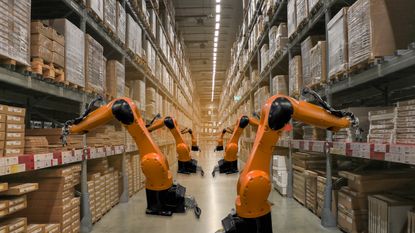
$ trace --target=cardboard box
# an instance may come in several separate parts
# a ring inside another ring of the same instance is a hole
[[[6,122],[6,115],[4,114],[0,114],[0,123],[2,123]]]
[[[24,153],[24,148],[7,148],[5,149],[4,150],[4,156],[14,156],[23,155]]]
[[[56,41],[52,41],[52,44],[51,51],[57,54],[62,56],[63,57],[65,52],[64,45],[63,45]]]
[[[35,20],[31,22],[31,34],[40,34],[45,36],[50,39],[53,39],[52,35],[52,31],[43,21],[39,20]]]
[[[47,48],[52,48],[53,44],[51,39],[47,38],[45,35],[39,34],[33,34],[32,32],[31,37],[31,46],[39,46],[49,49]]]
[[[112,32],[116,33],[117,19],[117,1],[115,0],[105,0],[104,3],[104,22],[109,28]]]
[[[123,44],[124,42],[125,44],[126,34],[126,24],[127,26],[126,19],[126,14],[125,10],[122,6],[122,5],[118,0],[117,3],[117,28],[117,35]]]
[[[296,56],[290,60],[289,63],[289,92],[290,96],[297,96],[301,94],[303,80],[302,71],[302,65],[301,56]]]
[[[367,201],[368,194],[366,193],[361,193],[354,191],[348,187],[342,187],[338,193],[338,207],[343,209],[354,210],[367,210],[368,208],[368,199]]]
[[[12,133],[16,132],[17,133],[21,133],[25,131],[25,125],[23,124],[7,124],[6,127],[6,131],[7,133],[11,132]],[[1,125],[0,127],[0,132],[1,130]]]
[[[60,224],[45,224],[45,233],[59,233],[60,231]]]
[[[87,34],[85,38],[85,61],[86,77],[85,75],[86,88],[91,91],[93,91],[100,94],[104,94],[105,84],[104,70],[104,66],[103,62],[96,62],[98,61],[102,61],[104,57],[103,56],[103,50],[104,52],[103,46],[98,43],[93,37]]]
[[[344,7],[331,19],[327,25],[328,35],[328,40],[329,62],[329,76],[332,77],[342,72],[346,72],[348,68],[348,44],[347,21],[347,7]]]
[[[11,106],[6,106],[6,114],[9,115],[18,116],[22,116],[24,117],[26,113],[26,109],[24,108],[17,107]]]
[[[0,140],[0,150],[3,150],[5,147],[5,141],[4,140]],[[0,155],[2,155],[1,153]]]
[[[0,114],[6,114],[7,113],[6,106],[7,105],[1,105],[0,103]]]
[[[0,132],[5,132],[6,130],[6,128],[5,123],[0,123]]]
[[[297,24],[296,19],[297,21],[296,10],[296,0],[288,0],[287,7],[287,14],[288,18],[287,19],[288,37],[290,37],[296,32],[297,28]]]
[[[51,62],[52,60],[52,52],[47,48],[42,46],[34,45],[32,46],[31,47],[31,57],[41,58],[42,59],[46,62]]]
[[[141,28],[133,18],[128,14],[127,15],[127,21],[126,40],[126,44],[128,48],[129,49],[135,54],[139,55],[140,57],[142,54],[142,30]]]
[[[6,123],[9,124],[24,124],[25,122],[25,117],[23,116],[7,115],[6,118]]]
[[[86,0],[86,6],[90,9],[102,20],[104,17],[104,0]]]
[[[125,67],[119,62],[115,60],[109,60],[107,61],[106,72],[106,89],[108,94],[114,97],[123,97],[125,90],[124,91],[125,85]]]
[[[45,224],[29,224],[27,227],[27,233],[45,233]]]
[[[25,141],[23,140],[9,140],[5,141],[5,146],[4,146],[6,149],[11,148],[9,149],[16,148],[24,148],[25,146]]]
[[[366,210],[352,210],[338,209],[338,226],[344,230],[349,233],[355,233],[366,232],[368,227],[368,211]]]

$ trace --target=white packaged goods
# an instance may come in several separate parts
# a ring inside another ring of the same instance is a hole
[[[396,127],[395,125],[397,112],[396,114],[396,108],[389,107],[384,110],[372,111],[368,113],[370,125],[369,129],[368,142],[373,143],[393,143],[395,138]]]
[[[288,158],[287,156],[275,155],[273,157],[273,169],[276,170],[281,170],[286,171],[288,168]]]
[[[104,3],[104,22],[109,28],[112,32],[116,32],[117,20],[117,1],[115,0],[105,0]]]
[[[310,52],[311,50],[320,40],[324,40],[324,36],[314,35],[306,38],[301,44],[301,48],[302,66],[302,76],[304,80],[309,80],[311,79],[310,66]]]
[[[261,63],[260,71],[263,72],[265,67],[267,66],[269,59],[268,61],[269,55],[268,56],[269,48],[268,44],[264,44],[261,48],[260,52],[261,56],[260,55],[261,61],[260,65]]]
[[[297,28],[296,17],[296,0],[288,0],[287,9],[287,15],[288,19],[287,22],[288,33],[288,37],[290,37],[295,33]]]
[[[269,34],[269,58],[270,60],[274,57],[277,52],[282,51],[283,48],[285,48],[288,42],[287,34],[287,27],[286,23],[281,23],[278,27],[274,26],[270,29]]]
[[[86,74],[85,79],[86,85],[86,89],[102,94],[104,93],[105,82],[104,71],[105,67],[103,66],[103,62],[96,62],[99,61],[103,61],[104,57],[103,56],[103,47],[97,41],[87,34],[85,42],[85,64]]]
[[[319,41],[316,46],[313,47],[310,51],[310,79],[308,80],[303,77],[303,82],[304,86],[308,86],[313,85],[327,81],[326,80],[326,42],[324,41]]]
[[[144,108],[144,104],[146,103],[146,89],[145,82],[141,80],[135,80],[130,82],[131,90],[133,99],[139,102],[139,108],[142,109]]]
[[[0,3],[0,55],[14,60],[18,63],[26,65],[30,65],[30,31],[31,9],[31,1],[13,1],[1,0]]]
[[[303,23],[308,19],[309,12],[308,7],[308,0],[296,0],[296,25],[297,27]]]
[[[296,96],[301,94],[303,78],[302,75],[302,65],[301,56],[296,56],[290,60],[289,63],[289,95],[292,96]]]
[[[323,1],[321,0],[308,0],[309,13],[310,11],[311,13],[314,9],[316,7]]]
[[[415,105],[414,100],[410,100],[408,101],[402,101],[397,103],[397,109],[396,132],[396,143],[405,144],[415,144],[415,128],[414,130],[415,122]]]
[[[112,96],[115,97],[121,97],[124,95],[125,91],[125,69],[124,65],[119,62],[115,60],[108,60],[107,62],[106,73],[106,77],[107,93]]]
[[[72,23],[66,19],[54,19],[49,22],[52,28],[53,28],[59,33],[65,36],[65,80],[73,84],[77,85],[81,87],[85,87],[85,79],[84,74],[85,64],[84,60],[85,48],[85,36],[83,32]]]
[[[358,0],[348,9],[347,16],[348,20],[349,66],[351,68],[358,64],[368,62],[378,57],[392,55],[398,49],[406,49],[411,42],[415,41],[415,28],[412,23],[415,22],[415,14],[412,12],[415,7],[415,1],[411,0]]]
[[[133,18],[128,14],[127,15],[127,31],[126,42],[127,46],[133,53],[141,56],[142,54],[142,30],[141,28]]]
[[[91,0],[87,0],[87,7],[92,10],[92,12],[98,16],[101,20],[104,18],[104,0]],[[105,0],[106,1],[108,0]]]
[[[149,41],[147,41],[147,51],[146,55],[149,66],[151,70],[155,73],[156,59],[156,54],[155,50]]]
[[[288,76],[286,75],[278,75],[272,78],[272,87],[273,95],[279,94],[282,95],[288,95]]]
[[[117,34],[122,43],[125,43],[126,35],[126,14],[125,10],[122,6],[120,2],[117,1],[117,23]]]
[[[255,112],[260,112],[261,109],[265,102],[269,97],[269,88],[268,86],[264,86],[260,88],[255,92],[254,97],[255,98],[254,103]]]
[[[338,73],[347,71],[348,67],[348,52],[347,21],[347,7],[345,7],[336,14],[330,21],[327,26],[328,34],[328,40],[329,62],[329,77],[335,76]]]

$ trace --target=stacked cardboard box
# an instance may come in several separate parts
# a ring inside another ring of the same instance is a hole
[[[126,39],[126,14],[125,10],[122,6],[121,2],[117,1],[117,9],[116,7],[117,19],[116,23],[117,31],[117,35],[119,39],[120,39],[122,43],[125,43]]]
[[[391,194],[381,194],[377,195],[371,195],[368,197],[369,207],[369,232],[377,233],[381,233],[403,232],[407,223],[407,219],[408,211],[412,210],[415,205],[415,200],[401,197]]]
[[[351,68],[362,63],[368,63],[377,57],[388,56],[392,55],[398,49],[406,49],[411,42],[415,41],[415,27],[412,26],[415,19],[415,14],[412,13],[415,6],[415,2],[411,0],[358,0],[349,8],[347,13],[348,33],[348,41],[349,67]]]
[[[372,111],[369,112],[369,120],[370,124],[369,129],[368,142],[375,143],[393,143],[394,141],[396,129],[396,108],[388,108],[384,110]]]
[[[269,45],[267,44],[265,44],[261,47],[260,52],[260,72],[262,73],[267,65],[269,61]]]
[[[104,0],[86,0],[86,4],[87,8],[101,20],[103,20],[104,16]]]
[[[302,125],[303,131],[303,139],[306,140],[325,140],[326,138],[326,131],[325,129],[317,128],[313,126],[307,125],[303,126]]]
[[[1,232],[10,233],[17,233],[26,232],[27,230],[27,219],[22,217],[23,218],[14,218],[6,220],[0,223],[0,230]]]
[[[21,155],[24,153],[25,141],[24,137],[25,133],[25,117],[26,111],[24,108],[12,107],[13,106],[0,105],[0,156],[8,156]]]
[[[319,41],[310,51],[310,58],[309,62],[310,70],[310,79],[308,80],[303,78],[303,82],[304,86],[312,86],[316,84],[318,84],[325,83],[327,78],[326,75],[326,42],[324,41]]]
[[[132,154],[130,158],[130,163],[132,174],[132,189],[133,193],[137,193],[142,187],[142,184],[140,180],[140,170],[141,172],[140,163],[140,155],[138,154]]]
[[[45,224],[54,223],[59,223],[63,233],[70,232],[80,232],[80,199],[73,196],[75,191],[74,186],[80,182],[80,177],[81,165],[79,164],[58,168],[48,169],[38,171],[31,177],[24,176],[16,177],[16,181],[20,179],[25,181],[29,180],[34,181],[39,183],[39,190],[32,193],[28,194],[28,208],[15,214],[18,217],[27,217],[29,223],[41,223]]]
[[[31,1],[2,1],[0,5],[0,23],[2,26],[0,29],[0,55],[7,58],[11,59],[21,64],[29,66],[30,62],[30,31],[31,9]]]
[[[269,86],[263,86],[256,91],[254,95],[254,111],[256,112],[260,112],[262,107],[266,101],[269,97]]]
[[[272,60],[276,54],[277,53],[285,48],[288,42],[288,37],[287,39],[288,34],[287,29],[287,25],[286,23],[282,23],[278,25],[280,26],[274,26],[270,28],[269,35],[269,60]]]
[[[305,170],[304,173],[306,186],[305,187],[305,206],[314,213],[317,213],[317,200],[318,202],[317,195],[317,178],[319,174],[317,171],[307,170]]]
[[[47,153],[49,150],[49,144],[46,137],[40,136],[25,136],[25,144],[24,153],[27,154],[38,154]]]
[[[272,78],[272,87],[273,95],[279,94],[282,95],[288,95],[288,75],[278,75]]]
[[[85,65],[84,59],[85,49],[85,37],[84,33],[67,19],[55,19],[49,21],[50,26],[56,30],[57,32],[65,37],[64,53],[65,81],[80,87],[85,87],[85,79],[84,75]]]
[[[1,193],[0,196],[0,217],[5,217],[14,216],[14,214],[27,208],[27,194],[34,191],[38,189],[38,183],[25,183],[21,184],[17,183],[8,183],[8,190]],[[9,181],[14,182],[14,179]],[[7,187],[7,183],[6,184]]]
[[[104,23],[112,32],[116,33],[118,31],[116,30],[117,24],[117,1],[115,0],[105,0],[104,2],[103,0],[104,6],[104,13],[103,15]]]
[[[133,18],[128,14],[127,15],[127,23],[126,40],[126,44],[127,46],[133,54],[136,54],[140,56],[142,55],[142,30],[141,28]]]
[[[290,38],[296,32],[297,28],[296,4],[296,0],[288,0],[287,7],[287,19],[288,37]]]
[[[308,20],[309,13],[308,4],[308,0],[296,0],[296,27],[298,27],[304,23]]]
[[[144,81],[142,80],[135,80],[130,82],[131,91],[131,95],[132,99],[136,101],[137,107],[142,110],[145,109],[146,97],[146,86]]]
[[[398,188],[414,181],[414,170],[401,169],[399,170],[377,170],[353,172],[343,171],[339,172],[340,176],[347,178],[348,182],[348,186],[342,187],[339,192],[338,197],[338,224],[340,228],[347,232],[363,232],[368,230],[368,195],[370,194]]]
[[[286,156],[278,155],[274,155],[273,158],[273,180],[274,188],[279,191],[279,192],[282,196],[287,194],[288,176],[288,171],[287,173],[288,167],[288,157]]]
[[[329,78],[336,77],[338,74],[347,72],[348,66],[348,44],[347,21],[347,7],[345,7],[336,14],[329,22],[327,26],[328,38],[329,65]]]
[[[146,115],[153,116],[154,116],[157,114],[156,111],[156,98],[157,100],[156,90],[152,87],[146,87]]]
[[[119,124],[116,125],[115,121],[113,125],[109,124],[104,126],[101,126],[91,131],[86,135],[87,137],[87,145],[89,146],[96,147],[111,146],[120,145],[124,145],[125,141],[125,131],[121,128]]]
[[[46,137],[47,140],[49,145],[49,151],[52,152],[56,150],[61,150],[78,149],[83,148],[83,136],[74,134],[70,135],[67,139],[67,146],[63,147],[62,144],[61,135],[62,129],[60,128],[47,128],[43,129],[27,129],[26,132],[26,136],[42,136]]]
[[[301,61],[302,71],[303,85],[307,85],[312,82],[311,81],[311,62],[310,51],[316,46],[319,41],[324,40],[324,36],[317,35],[313,35],[306,38],[301,44]]]
[[[123,64],[116,60],[109,60],[107,61],[106,70],[106,92],[111,96],[116,98],[117,97],[123,97],[125,92],[125,68]]]
[[[326,183],[327,179],[326,179],[325,175],[319,175],[317,178],[317,210],[316,212],[317,216],[322,216],[322,214],[324,207],[324,203],[325,191]],[[334,183],[338,181],[338,177],[332,177],[332,182],[333,186],[332,193],[331,210],[333,214],[337,215],[338,192],[338,190],[343,184],[339,183],[341,184],[334,185],[336,184]]]
[[[102,45],[101,45],[91,36],[88,33],[85,38],[85,68],[86,72],[85,77],[86,90],[97,93],[103,95],[105,90],[105,82],[104,71],[105,67],[103,62],[96,62],[99,61],[103,61],[104,58],[103,53],[104,50]]]
[[[289,62],[289,95],[292,96],[298,96],[301,94],[302,88],[303,79],[302,66],[301,56],[294,56]]]
[[[415,124],[414,119],[415,121],[415,100],[411,100],[407,101],[402,101],[397,103],[397,107],[396,130],[396,143],[411,144],[415,144],[415,130],[414,128]]]

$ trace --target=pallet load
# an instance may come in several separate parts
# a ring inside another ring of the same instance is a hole
[[[103,53],[104,49],[103,46],[98,43],[93,37],[86,33],[85,40],[85,72],[86,70],[85,77],[85,90],[89,92],[96,93],[100,95],[104,94],[105,88],[105,81],[104,72],[105,68],[103,62],[96,62],[99,61],[103,61],[104,58]]]
[[[25,136],[25,143],[24,154],[39,154],[48,153],[49,151],[49,144],[46,137],[42,136]]]
[[[146,59],[149,67],[152,72],[152,74],[155,74],[156,60],[156,52],[153,46],[150,42],[149,40],[146,40],[147,49],[146,50],[146,56],[143,58]],[[166,73],[167,75],[167,72]]]
[[[103,20],[104,16],[104,0],[91,0],[86,0],[86,5],[88,10],[95,18],[99,20]],[[109,1],[107,0],[105,0],[105,1]]]
[[[23,155],[25,146],[25,119],[26,109],[12,106],[0,105],[0,156],[10,156]]]
[[[368,228],[368,212],[369,208],[368,199],[368,194],[376,193],[402,187],[414,181],[414,171],[410,169],[402,169],[398,170],[377,170],[353,172],[342,171],[338,174],[348,180],[348,185],[341,188],[338,194],[338,226],[343,230],[349,233],[353,232],[367,232]]]
[[[109,60],[107,61],[106,70],[106,89],[107,95],[108,95],[112,98],[116,98],[123,97],[125,92],[125,68],[123,64],[116,60]]]
[[[328,40],[329,68],[329,75],[330,79],[340,78],[347,72],[348,68],[348,43],[347,20],[347,7],[340,10],[329,22],[327,25]]]
[[[122,6],[121,2],[117,1],[116,9],[117,17],[116,15],[117,21],[116,20],[117,35],[119,39],[120,39],[123,44],[125,44],[126,38],[126,14],[125,10]]]
[[[0,223],[0,230],[1,232],[10,233],[15,233],[26,232],[27,230],[27,219],[25,218],[13,218],[4,221]]]
[[[104,10],[103,14],[104,24],[109,30],[110,32],[115,33],[117,32],[117,9],[117,1],[115,0],[105,0],[104,2],[103,0],[104,7],[103,5]]]
[[[86,134],[87,140],[87,145],[91,147],[98,147],[111,146],[124,145],[125,139],[125,131],[121,128],[117,128],[115,124],[113,125],[109,125],[101,126],[88,132],[87,136]]]
[[[85,67],[84,57],[85,51],[85,37],[84,33],[67,19],[54,19],[49,21],[49,25],[57,31],[57,32],[65,37],[64,54],[64,65],[65,69],[64,80],[65,84],[81,88],[85,88],[85,79],[84,75]]]
[[[383,233],[404,232],[405,227],[407,223],[407,219],[408,211],[412,210],[415,205],[415,200],[405,198],[390,194],[380,194],[378,195],[372,195],[368,196],[369,208],[369,232],[374,233]]]
[[[325,175],[318,175],[317,180],[317,206],[316,215],[320,217],[322,216],[323,211],[324,207],[325,191],[326,183],[327,179],[326,179]],[[343,185],[342,183],[338,184],[336,184],[339,178],[333,176],[332,179],[332,184],[333,184],[332,188],[332,192],[331,209],[332,213],[336,215],[337,218],[338,193],[338,189]]]
[[[0,60],[2,64],[16,66],[21,66],[25,67],[30,65],[30,31],[31,9],[31,1],[3,1],[0,5],[0,21],[2,26],[0,29]]]
[[[306,186],[305,184],[305,205],[311,212],[316,213],[317,213],[317,200],[318,202],[317,195],[317,178],[319,174],[317,171],[309,170],[305,170],[304,173]]]
[[[414,119],[415,121],[414,115],[415,117],[415,100],[410,100],[408,101],[402,101],[397,103],[397,107],[396,130],[396,141],[394,142],[401,144],[415,144],[415,130],[414,128],[415,124]]]
[[[306,38],[301,44],[301,63],[302,69],[303,85],[310,84],[312,79],[311,74],[311,62],[310,51],[316,46],[319,41],[324,40],[324,36],[314,35]]]
[[[262,86],[255,92],[254,97],[254,111],[258,113],[261,112],[261,109],[264,104],[269,97],[269,86]]]
[[[269,45],[267,44],[263,44],[260,50],[260,72],[262,73],[267,65],[268,65],[269,59]]]
[[[309,16],[308,1],[309,0],[296,0],[296,27],[298,28],[302,28],[308,20]]]
[[[359,66],[366,66],[374,63],[377,58],[393,55],[396,50],[401,49],[407,49],[409,44],[415,41],[415,27],[412,26],[415,19],[415,14],[412,13],[415,6],[415,2],[411,0],[358,0],[347,10],[348,34],[348,40],[349,68],[353,71],[360,68]]]
[[[297,97],[301,95],[303,79],[302,67],[301,56],[294,56],[289,62],[289,95],[293,97]]]
[[[288,0],[287,7],[287,24],[288,34],[288,38],[292,38],[297,29],[297,25],[296,6],[296,0]]]
[[[326,82],[327,81],[326,68],[327,65],[326,60],[326,42],[324,41],[319,41],[310,51],[310,58],[309,62],[310,72],[310,79],[308,80],[303,77],[303,85],[309,87],[314,87],[322,84]]]
[[[384,110],[372,111],[369,112],[369,122],[370,122],[368,138],[368,142],[373,143],[393,143],[395,139],[396,127],[396,108],[388,108]]]
[[[273,158],[273,165],[272,169],[273,179],[273,185],[276,190],[282,195],[287,195],[288,177],[288,171],[287,173],[288,167],[288,157],[286,156],[278,155],[274,155]]]
[[[74,186],[80,182],[80,177],[81,165],[79,164],[58,168],[46,169],[37,171],[33,176],[29,177],[22,175],[15,178],[17,180],[36,182],[39,183],[39,189],[27,195],[28,208],[15,214],[16,217],[26,217],[29,224],[52,224],[59,223],[63,233],[70,232],[80,232],[80,198],[74,197],[75,190]]]
[[[126,40],[126,44],[131,53],[135,55],[142,56],[142,30],[141,28],[137,23],[131,16],[132,15],[127,14],[127,21]]]
[[[27,129],[26,132],[26,136],[37,137],[46,137],[48,144],[49,152],[53,152],[57,150],[66,150],[79,149],[84,148],[83,143],[83,136],[81,135],[73,134],[68,137],[67,138],[67,145],[63,148],[62,143],[61,137],[62,129],[60,128],[45,128],[43,129]]]
[[[149,116],[154,116],[157,114],[156,111],[156,90],[152,87],[146,87],[146,114],[149,114]]]
[[[286,46],[288,42],[288,36],[287,25],[286,23],[282,23],[278,25],[280,26],[272,26],[269,31],[269,60],[271,61],[274,57],[278,56]]]
[[[278,75],[272,78],[272,85],[273,95],[279,94],[282,95],[288,95],[288,76],[286,75]]]

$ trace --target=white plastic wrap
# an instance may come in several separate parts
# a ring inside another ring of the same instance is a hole
[[[114,97],[121,97],[124,95],[125,91],[125,66],[116,60],[108,60],[107,62],[106,73],[106,77],[107,93]]]
[[[87,7],[91,9],[100,19],[103,19],[104,17],[104,0],[92,0],[87,0]],[[109,1],[107,0],[105,0],[105,1]]]
[[[269,97],[269,86],[263,86],[256,91],[254,95],[254,106],[255,112],[260,112],[261,109],[265,102]]]
[[[303,79],[303,84],[304,86],[308,86],[324,82],[326,81],[326,42],[324,41],[319,41],[316,46],[313,47],[310,51],[310,79],[304,79],[304,76]]]
[[[396,118],[397,114],[396,112],[396,108],[389,107],[384,110],[370,111],[368,115],[369,115],[369,119],[370,125],[369,129],[368,142],[373,143],[394,143],[395,139],[396,125]]]
[[[128,48],[134,53],[141,56],[142,54],[142,31],[141,27],[137,24],[132,17],[128,14],[127,17],[127,30],[126,43]]]
[[[328,30],[328,39],[329,61],[329,75],[330,77],[334,76],[339,73],[347,71],[348,67],[348,56],[347,39],[348,41],[347,34],[347,8],[343,8],[342,10],[331,19],[327,26]]]
[[[269,48],[268,44],[264,44],[261,48],[260,52],[261,64],[260,62],[261,67],[260,68],[260,72],[263,72],[265,67],[266,67],[269,61],[269,57],[268,52],[269,52]]]
[[[323,36],[314,35],[306,38],[301,44],[302,67],[302,76],[304,81],[305,79],[305,82],[310,82],[311,77],[310,68],[310,52],[312,48],[316,45],[319,40],[324,40]]]
[[[281,23],[278,27],[274,26],[270,29],[269,34],[269,59],[272,59],[278,51],[280,51],[287,45],[288,41],[287,34],[288,36],[287,28],[287,24],[285,23]]]
[[[56,19],[54,20],[50,20],[50,25],[59,33],[65,36],[65,80],[73,84],[77,85],[81,87],[85,87],[85,78],[84,74],[85,64],[84,59],[85,55],[85,36],[83,32],[76,26],[66,19]]]
[[[115,0],[105,0],[104,3],[104,20],[105,24],[109,27],[112,32],[116,32],[117,20],[117,1]]]
[[[296,0],[296,25],[297,27],[301,24],[307,19],[308,19],[308,12],[309,14],[308,5],[308,0]]]
[[[287,23],[288,33],[288,37],[291,37],[295,32],[297,28],[296,15],[296,0],[288,0],[287,9],[287,19],[288,17]]]
[[[296,96],[300,94],[301,92],[303,80],[302,73],[302,65],[301,56],[296,56],[290,60],[289,63],[289,95],[292,96]]]
[[[30,64],[30,31],[31,9],[31,1],[8,1],[2,0],[0,3],[0,55],[14,60],[21,64],[28,65]]]
[[[288,90],[288,83],[289,79],[287,75],[278,75],[272,78],[272,87],[273,95],[279,94],[282,95],[289,95]]]
[[[103,62],[96,62],[104,59],[103,52],[103,46],[99,44],[96,40],[89,35],[86,35],[85,46],[85,61],[86,77],[85,75],[86,88],[89,90],[94,91],[100,94],[104,94],[105,81],[104,72],[105,67],[103,66]]]
[[[147,41],[147,50],[146,52],[148,64],[150,68],[153,72],[155,75],[156,58],[156,54],[155,50],[149,41]]]
[[[120,2],[117,1],[117,34],[122,43],[125,43],[126,41],[126,14],[125,10],[122,6]]]
[[[349,66],[351,67],[358,64],[363,62],[368,59],[371,55],[370,21],[369,4],[369,0],[358,0],[349,8],[347,13],[348,23],[348,36],[349,48],[348,52],[349,56]]]

